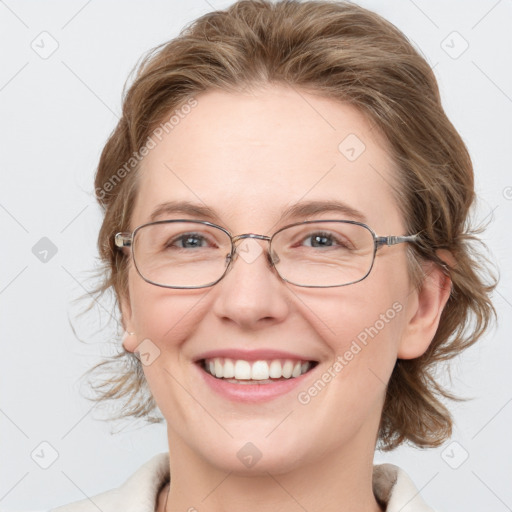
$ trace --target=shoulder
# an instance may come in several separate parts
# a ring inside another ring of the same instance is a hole
[[[119,487],[88,498],[52,509],[50,512],[99,512],[117,512],[121,509],[125,512],[154,512],[157,496],[160,489],[169,479],[169,454],[165,452],[156,455],[146,462]]]
[[[373,466],[373,491],[375,496],[384,507],[386,512],[436,512],[432,508],[427,505],[419,493],[418,489],[405,471],[394,464],[386,463]]]

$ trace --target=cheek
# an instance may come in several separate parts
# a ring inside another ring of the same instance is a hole
[[[188,398],[182,387],[190,388],[190,384],[187,380],[187,366],[191,364],[186,355],[187,340],[191,338],[200,323],[199,318],[207,313],[205,291],[183,291],[160,288],[145,282],[136,275],[130,282],[132,316],[137,336],[137,342],[140,346],[140,358],[143,363],[142,368],[150,390],[159,408],[166,418],[187,418]]]
[[[137,275],[131,274],[130,279],[130,290],[133,321],[139,338],[148,338],[159,346],[165,344],[166,350],[178,345],[193,331],[197,322],[198,315],[202,315],[205,308],[205,295],[209,292],[204,290],[176,290],[161,288],[145,282]]]
[[[346,289],[341,292],[327,296],[324,291],[322,297],[312,297],[304,298],[303,301],[306,307],[302,314],[308,317],[310,322],[314,324],[316,329],[329,344],[338,353],[348,350],[352,341],[356,340],[363,345],[380,335],[389,335],[393,337],[399,334],[403,325],[403,313],[404,309],[402,293],[394,293],[385,289],[377,291],[360,283],[353,285],[351,290]]]
[[[389,376],[396,360],[399,343],[406,324],[406,302],[409,295],[409,284],[406,272],[388,268],[383,264],[375,268],[367,279],[350,286],[323,290],[319,293],[310,293],[302,297],[305,306],[301,312],[314,327],[315,332],[319,334],[328,347],[333,360],[339,357],[343,358],[344,373],[368,373],[368,368],[373,369],[383,380]]]
[[[351,411],[351,424],[358,429],[376,411],[380,411],[385,397],[386,387],[393,370],[397,358],[398,344],[404,324],[405,310],[398,291],[387,288],[376,288],[371,285],[372,281],[363,286],[364,281],[352,288],[319,297],[315,300],[311,297],[304,301],[307,310],[308,320],[329,350],[329,359],[318,379],[308,388],[301,389],[298,398],[300,404],[308,406],[305,410],[311,418],[311,410],[320,423],[331,422],[334,433],[348,428],[343,413],[333,415],[333,411]]]

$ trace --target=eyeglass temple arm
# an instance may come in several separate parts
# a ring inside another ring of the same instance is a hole
[[[132,244],[132,234],[127,232],[120,232],[115,235],[115,245],[120,248],[125,247],[130,247]]]
[[[420,234],[412,234],[414,235],[398,236],[382,236],[376,237],[376,242],[377,246],[385,245],[390,246],[406,242],[416,242]]]

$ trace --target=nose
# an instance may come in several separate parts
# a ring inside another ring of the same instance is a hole
[[[230,321],[242,328],[252,330],[267,327],[273,323],[280,323],[285,319],[289,311],[289,303],[287,299],[288,290],[286,283],[281,280],[271,263],[269,257],[267,240],[259,240],[252,238],[247,238],[237,243],[235,256],[227,273],[224,277],[215,287],[216,296],[213,309],[214,313],[224,321]]]

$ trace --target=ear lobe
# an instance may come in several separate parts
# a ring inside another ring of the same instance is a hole
[[[122,344],[126,351],[130,352],[134,352],[137,346],[137,339],[136,334],[132,320],[132,312],[128,297],[123,297],[120,301],[120,305],[122,322],[124,330],[125,330],[122,341]]]
[[[419,290],[415,290],[411,295],[410,300],[411,307],[410,316],[401,339],[398,352],[398,359],[414,359],[425,353],[434,337],[439,325],[442,312],[450,296],[452,287],[450,277],[445,274],[440,266],[432,262],[428,262],[423,265],[425,276]]]
[[[127,331],[125,331],[123,335],[122,341],[122,345],[127,352],[131,352],[131,353],[135,352],[136,348],[138,344],[135,332]]]

